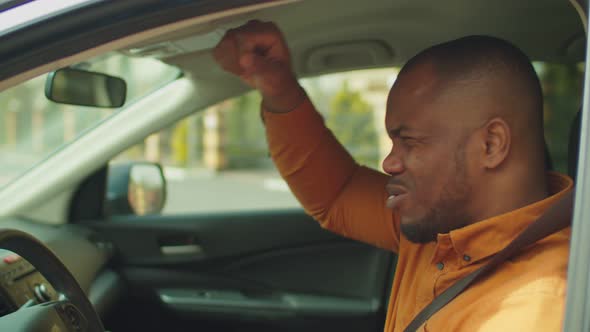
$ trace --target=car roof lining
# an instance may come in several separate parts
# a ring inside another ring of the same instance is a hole
[[[413,54],[431,45],[468,34],[489,34],[507,39],[518,45],[534,60],[564,63],[583,61],[586,41],[584,27],[575,8],[566,1],[540,1],[537,11],[533,12],[525,5],[507,0],[482,3],[470,1],[454,1],[442,11],[432,7],[432,2],[423,0],[409,2],[385,0],[375,0],[370,8],[356,1],[344,0],[314,0],[288,4],[288,11],[281,7],[265,9],[178,29],[132,45],[121,52],[126,52],[132,49],[144,49],[170,42],[174,49],[177,42],[187,43],[191,40],[210,38],[217,33],[219,39],[223,31],[240,25],[251,19],[276,22],[283,32],[290,46],[294,68],[299,78],[356,69],[402,66]],[[214,61],[208,49],[183,52],[182,44],[170,55],[156,52],[153,56],[182,69],[186,76],[198,81],[223,82],[224,86],[242,85],[241,81],[224,72]],[[524,16],[531,21],[527,29],[518,29],[519,21]],[[548,13],[557,18],[549,24],[542,19],[548,15],[537,15],[538,11]],[[471,12],[488,12],[487,20],[477,15],[465,18]],[[499,31],[497,22],[511,22]],[[531,31],[536,31],[539,38],[530,40]],[[464,26],[470,26],[470,30],[466,32]],[[436,26],[446,26],[437,31]],[[333,13],[336,6],[339,10]]]
[[[260,4],[180,21],[125,37],[51,63],[0,82],[0,90],[48,71],[73,64],[110,50],[126,50],[153,45],[165,41],[177,41],[188,37],[197,38],[221,26],[225,28],[235,27],[253,18],[275,21],[284,32],[291,49],[294,68],[301,77],[345,70],[377,67],[400,66],[417,52],[431,45],[468,34],[486,34],[508,39],[520,47],[534,60],[557,62],[570,62],[583,61],[585,41],[584,27],[575,8],[567,1],[540,0],[534,12],[525,4],[509,0],[500,0],[492,2],[480,2],[465,0],[451,2],[439,7],[433,7],[430,0],[402,1],[376,0],[369,6],[354,0],[310,0],[285,4],[289,10],[269,4]],[[229,79],[214,64],[209,52],[206,50],[179,54],[161,59],[166,62],[178,67],[190,77]],[[309,58],[316,56],[315,51],[326,47],[350,44],[341,55],[334,50],[329,57],[345,59],[352,53],[371,60],[366,63],[356,61],[327,63],[323,68]],[[371,54],[364,54],[361,46],[354,52],[352,46],[366,43],[378,43],[391,50],[391,57],[376,58]],[[527,29],[521,29],[523,16],[527,21]],[[548,23],[543,17],[553,17]],[[487,15],[468,15],[483,12]],[[532,32],[539,38],[530,38]]]
[[[298,0],[278,0],[273,2],[257,2],[253,4],[224,10],[207,14],[180,20],[138,32],[97,45],[46,63],[5,79],[0,80],[0,91],[24,81],[38,76],[53,70],[69,66],[78,63],[107,52],[112,51],[125,49],[131,45],[141,43],[145,40],[147,40],[176,31],[179,31],[188,27],[199,26],[215,20],[221,19],[225,17],[233,17],[245,13],[292,2]],[[60,45],[66,47],[71,45]],[[0,73],[2,69],[0,66]]]
[[[585,39],[584,27],[574,7],[567,1],[539,1],[535,11],[531,11],[530,7],[520,2],[504,0],[490,2],[464,1],[445,2],[444,6],[433,7],[431,1],[420,0],[408,2],[404,1],[378,0],[371,2],[372,6],[367,6],[361,2],[346,0],[315,0],[289,4],[289,11],[282,8],[271,8],[220,22],[214,22],[226,28],[235,27],[253,18],[276,22],[283,32],[290,46],[295,70],[301,77],[351,69],[396,66],[400,66],[419,51],[434,44],[472,34],[485,34],[507,39],[521,48],[534,60],[562,63],[584,61]],[[201,56],[202,51],[163,56],[163,60],[195,76],[206,77],[220,75],[210,56]],[[134,47],[143,47],[165,41],[185,40],[191,37],[197,39],[215,30],[213,26],[204,27],[200,26],[176,31]],[[341,55],[334,49],[330,57],[348,58],[353,54],[367,59],[366,64],[358,61],[326,63],[322,69],[315,60],[310,62],[318,49],[349,44],[350,48],[344,48]],[[363,43],[378,43],[391,51],[391,56],[377,59],[371,54],[363,54]],[[527,27],[522,27],[522,20],[527,20]],[[486,15],[470,15],[470,13],[486,13]],[[354,44],[360,46],[352,53]],[[553,18],[547,22],[546,17]]]

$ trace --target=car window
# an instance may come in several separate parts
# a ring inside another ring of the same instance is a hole
[[[112,162],[148,161],[162,164],[167,183],[167,198],[162,214],[180,214],[299,208],[300,206],[278,173],[269,156],[263,125],[260,118],[260,97],[256,91],[230,99],[196,113],[151,136],[116,157]],[[388,92],[398,73],[398,68],[385,68],[324,75],[300,80],[302,84],[334,134],[359,163],[380,170],[381,162],[389,151],[391,144],[384,127],[385,107]],[[578,65],[571,66],[536,63],[535,67],[539,74],[546,97],[545,106],[546,137],[556,171],[567,172],[567,147],[569,126],[579,104],[582,73]]]
[[[544,97],[544,104],[545,136],[547,144],[552,160],[554,170],[563,173],[567,173],[568,167],[568,155],[569,133],[575,115],[580,110],[582,101],[584,65],[575,63],[569,64],[539,63],[534,64],[542,84]]]
[[[0,188],[16,178],[34,165],[74,140],[85,131],[117,112],[122,108],[113,109],[59,104],[47,99],[44,92],[47,75],[42,75],[0,92],[0,161]],[[179,76],[179,69],[152,59],[134,58],[115,53],[110,53],[73,66],[75,68],[98,72],[124,78],[127,84],[127,105]]]
[[[162,214],[172,214],[223,212],[234,212],[250,210],[291,209],[301,207],[275,168],[269,155],[264,129],[260,116],[260,97],[256,91],[225,101],[198,112],[149,137],[116,157],[112,162],[145,161],[157,162],[162,164],[167,183],[167,198]],[[339,139],[360,163],[377,168],[387,150],[387,140],[382,123],[387,92],[397,73],[396,69],[381,69],[349,72],[304,79],[300,81],[325,118],[328,125]]]

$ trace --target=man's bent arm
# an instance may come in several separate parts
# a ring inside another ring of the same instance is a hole
[[[325,126],[322,118],[309,99],[305,98],[304,102],[291,112],[285,113],[274,113],[263,110],[263,113],[271,155],[282,176],[288,183],[292,191],[308,213],[320,222],[323,227],[347,237],[362,241],[388,250],[399,251],[399,226],[391,210],[384,207],[387,196],[385,188],[388,176],[371,169],[358,165]]]
[[[385,187],[387,176],[357,165],[326,128],[321,117],[316,111],[298,83],[291,64],[290,52],[280,30],[274,23],[253,20],[240,27],[228,30],[213,52],[216,62],[226,71],[241,78],[244,83],[258,90],[263,98],[262,106],[273,113],[263,111],[271,153],[279,170],[308,213],[320,221],[322,226],[346,236],[384,248],[397,251],[399,247],[399,233],[394,223],[391,211],[385,209]]]

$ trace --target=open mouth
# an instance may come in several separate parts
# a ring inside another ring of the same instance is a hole
[[[386,207],[393,209],[399,206],[400,202],[405,198],[407,194],[406,190],[396,185],[388,185],[387,187],[387,191],[389,195],[386,201]]]
[[[386,201],[386,207],[389,208],[394,209],[399,206],[400,202],[403,200],[406,195],[404,192],[403,194],[399,194],[397,195],[393,194],[388,197]]]

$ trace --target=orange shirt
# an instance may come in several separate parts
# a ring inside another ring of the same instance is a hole
[[[365,242],[398,253],[398,262],[384,331],[402,331],[420,310],[456,281],[478,268],[504,247],[560,197],[572,187],[572,179],[555,173],[548,174],[552,196],[528,206],[438,236],[437,242],[416,245],[400,235],[398,218],[385,205],[387,175],[357,164],[324,125],[323,120],[310,102],[306,101],[294,111],[284,114],[263,112],[271,154],[280,172],[307,212],[319,221],[323,227],[347,237]],[[420,330],[425,331],[556,331],[561,329],[565,300],[567,263],[569,250],[570,227],[536,243],[466,290],[427,321]]]

